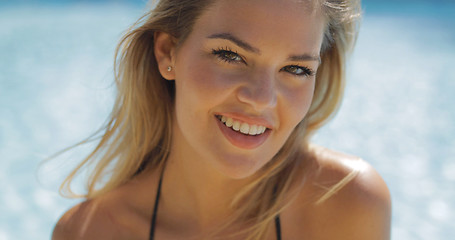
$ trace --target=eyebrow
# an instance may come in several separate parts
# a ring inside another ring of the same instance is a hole
[[[253,52],[259,54],[261,53],[261,51],[240,39],[229,33],[217,33],[209,36],[206,38],[213,39],[221,39],[228,40],[234,43],[240,47],[250,52]],[[309,54],[303,54],[301,55],[291,55],[288,59],[288,60],[293,61],[316,61],[321,62],[321,60],[319,56],[313,56]]]
[[[229,33],[217,33],[209,36],[206,38],[213,39],[223,39],[231,41],[240,47],[250,52],[252,52],[260,54],[260,50],[241,40]]]
[[[321,63],[321,59],[320,56],[313,56],[308,54],[305,54],[301,55],[293,55],[288,58],[288,60],[293,61],[319,61],[317,62]]]

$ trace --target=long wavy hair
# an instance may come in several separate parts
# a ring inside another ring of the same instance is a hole
[[[135,23],[126,33],[118,45],[114,61],[115,80],[118,91],[113,109],[105,126],[78,145],[95,140],[99,140],[98,146],[69,174],[60,187],[61,194],[68,197],[93,198],[109,191],[128,181],[146,168],[163,168],[169,154],[172,135],[172,119],[174,108],[175,87],[173,81],[167,81],[160,75],[154,55],[154,32],[165,32],[176,38],[179,44],[183,43],[191,32],[194,24],[199,15],[212,4],[215,0],[162,0],[154,4],[153,8]],[[315,6],[320,8],[326,19],[326,25],[321,51],[321,64],[317,71],[314,97],[309,111],[305,118],[298,124],[289,138],[273,159],[260,170],[257,178],[238,193],[231,205],[234,213],[226,226],[234,222],[243,221],[250,223],[244,233],[248,233],[248,239],[263,239],[267,229],[273,221],[275,215],[282,211],[290,202],[291,185],[298,183],[303,185],[305,179],[298,172],[304,164],[308,164],[310,158],[305,156],[311,136],[333,116],[340,104],[344,90],[346,58],[354,47],[361,15],[360,0],[314,0]],[[86,193],[79,195],[72,191],[71,184],[74,179],[85,168],[89,169],[90,174],[86,182]],[[355,171],[330,189],[317,203],[325,200],[354,176]]]

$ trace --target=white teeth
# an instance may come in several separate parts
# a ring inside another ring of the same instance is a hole
[[[250,128],[248,124],[246,123],[242,123],[240,127],[240,132],[241,132],[245,134],[249,134],[249,128]]]
[[[244,134],[253,135],[257,135],[261,134],[265,132],[266,128],[265,126],[252,125],[250,126],[249,124],[236,121],[231,118],[223,116],[220,116],[220,121],[224,123],[227,127],[232,127],[233,130],[238,131],[239,131]]]
[[[232,128],[237,131],[239,131],[240,127],[240,122],[236,121],[234,121]]]
[[[267,127],[262,126],[258,126],[258,130],[257,131],[261,134],[265,132],[266,128]]]
[[[228,118],[225,123],[227,125],[225,126],[232,127],[233,123],[233,119],[232,118]]]
[[[250,125],[249,134],[250,135],[256,135],[258,133],[258,129],[257,125],[252,125],[251,127]]]

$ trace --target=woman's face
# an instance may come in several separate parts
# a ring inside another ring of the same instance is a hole
[[[305,116],[311,104],[315,83],[315,74],[319,64],[319,52],[323,37],[324,21],[319,11],[314,10],[308,1],[282,0],[218,0],[209,9],[204,11],[193,27],[193,31],[177,50],[173,60],[175,74],[176,96],[174,131],[174,151],[185,151],[186,156],[196,161],[202,161],[227,176],[238,179],[250,176],[271,160],[283,145],[296,126]]]

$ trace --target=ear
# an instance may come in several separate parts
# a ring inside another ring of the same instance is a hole
[[[154,52],[160,73],[165,79],[170,80],[174,80],[175,78],[174,64],[175,56],[174,58],[175,48],[175,39],[170,35],[164,32],[154,32]]]

